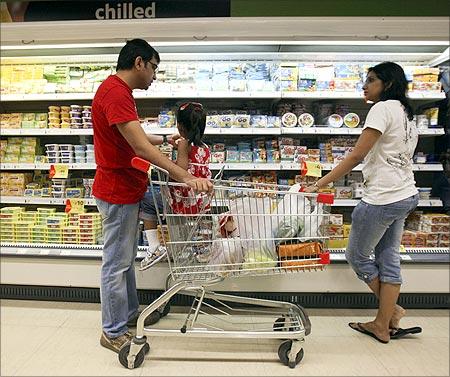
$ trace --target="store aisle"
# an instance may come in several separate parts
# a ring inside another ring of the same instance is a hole
[[[365,375],[398,375],[449,376],[449,310],[409,310],[403,326],[421,325],[425,331],[419,336],[393,341],[386,345],[381,344],[370,338],[349,329],[347,325],[349,321],[366,321],[373,314],[374,310],[349,310],[309,309],[313,328],[312,334],[306,338],[305,357],[294,371],[280,364],[276,353],[280,342],[271,340],[248,340],[161,338],[151,338],[151,350],[142,367],[134,370],[127,370],[120,365],[115,354],[99,346],[100,326],[100,316],[99,305],[94,304],[1,300],[1,376],[47,375],[96,376],[104,375],[117,376],[179,376],[234,375],[262,376]],[[182,315],[171,312],[166,320],[170,321]]]

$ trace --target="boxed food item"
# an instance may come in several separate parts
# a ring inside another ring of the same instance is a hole
[[[330,215],[326,216],[326,219],[329,225],[338,225],[342,226],[343,224],[343,215],[341,214],[328,214]]]
[[[352,187],[335,187],[335,195],[336,199],[352,199],[353,197],[353,191]]]
[[[405,246],[406,247],[411,247],[415,246],[416,233],[413,231],[404,231],[403,236],[402,234],[401,244]]]
[[[426,247],[427,243],[427,238],[428,234],[423,232],[416,232],[415,237],[415,247]]]

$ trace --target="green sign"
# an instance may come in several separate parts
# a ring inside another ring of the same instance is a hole
[[[433,16],[450,16],[449,0],[378,0],[374,1],[364,0],[231,0],[231,17],[265,17],[290,16],[294,17],[309,16],[325,17],[332,16],[414,16],[420,17]]]

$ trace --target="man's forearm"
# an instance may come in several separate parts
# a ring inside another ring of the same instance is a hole
[[[148,140],[151,144],[156,145],[161,145],[163,142],[163,136],[160,135],[146,134]]]
[[[153,165],[160,167],[168,171],[171,178],[179,182],[182,182],[187,179],[194,178],[185,170],[181,168],[171,161],[158,150],[158,148],[153,145],[148,145],[146,149],[136,151],[136,154],[140,157],[149,161]]]

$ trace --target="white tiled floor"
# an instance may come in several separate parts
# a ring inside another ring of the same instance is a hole
[[[287,376],[372,376],[376,375],[449,376],[449,310],[409,310],[402,327],[419,325],[423,327],[423,334],[393,341],[386,345],[377,342],[371,338],[351,330],[346,324],[350,321],[366,321],[374,314],[375,310],[352,310],[312,309],[308,311],[312,322],[312,333],[306,338],[304,359],[294,370],[288,369],[279,362],[277,354],[279,340],[216,339],[172,337],[154,337],[150,339],[151,350],[141,367],[133,370],[124,369],[118,361],[117,355],[99,345],[100,327],[100,313],[98,304],[63,303],[3,300],[1,304],[1,375],[34,376],[66,375],[77,376],[204,376],[208,375]],[[163,324],[180,318],[181,314],[171,312]]]

